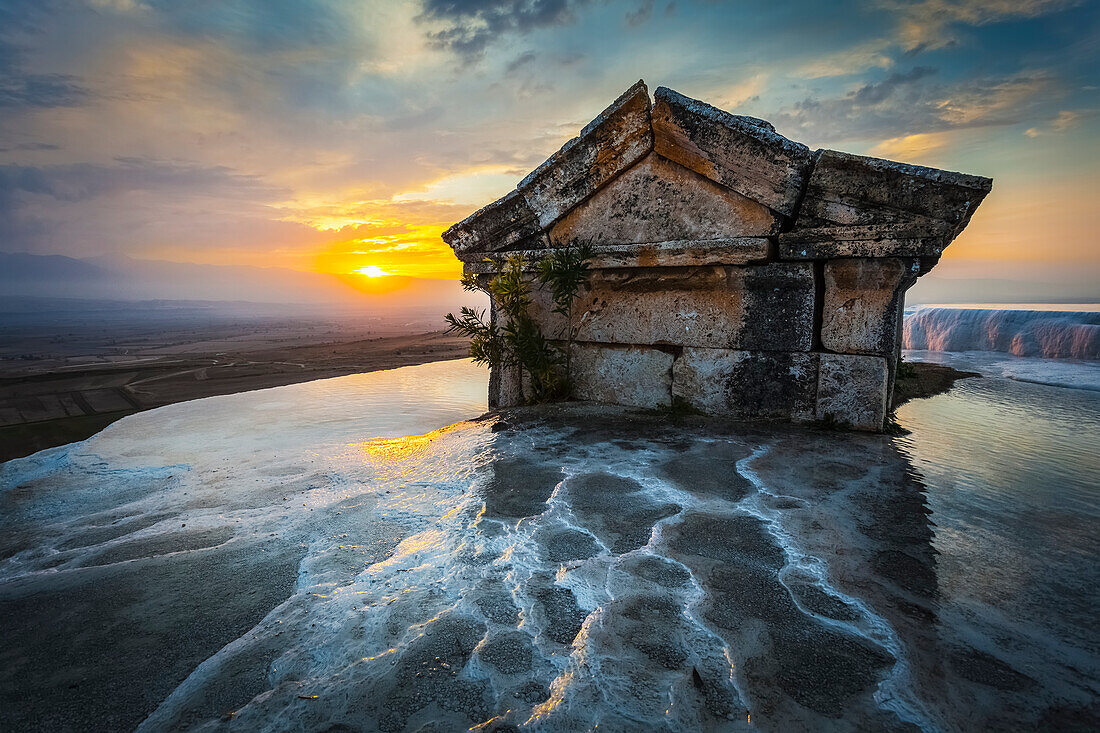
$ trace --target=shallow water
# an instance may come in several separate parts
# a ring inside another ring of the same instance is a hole
[[[88,441],[5,464],[0,473],[0,610],[15,621],[3,631],[0,682],[10,722],[47,730],[68,720],[103,729],[404,730],[526,727],[543,730],[791,730],[950,730],[1033,727],[1083,730],[1096,723],[1100,651],[1090,615],[1097,602],[1097,429],[1100,393],[1023,383],[998,375],[960,382],[950,394],[906,404],[897,417],[912,433],[898,438],[665,418],[610,408],[576,406],[515,412],[505,424],[490,419],[434,429],[484,411],[485,373],[460,360],[173,405],[124,419]]]
[[[1060,364],[1054,378],[1086,389],[1061,388],[1019,379],[1043,374],[1047,359],[990,359],[978,354],[930,355],[931,359],[986,373],[986,378],[962,380],[947,394],[903,405],[898,421],[912,432],[897,442],[923,480],[934,531],[933,543],[941,630],[1005,662],[1014,672],[1034,680],[1033,694],[1095,708],[1100,677],[1100,636],[1094,626],[1100,595],[1100,393],[1092,389],[1090,378],[1098,367],[1094,364]]]

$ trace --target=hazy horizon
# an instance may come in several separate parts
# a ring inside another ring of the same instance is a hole
[[[1099,294],[1100,86],[1100,13],[1096,4],[1061,0],[923,0],[919,2],[757,3],[549,0],[358,2],[312,0],[291,5],[239,0],[210,5],[137,0],[15,1],[0,6],[0,224],[5,232],[0,251],[87,258],[114,256],[192,264],[270,266],[337,277],[375,291],[388,276],[456,279],[461,269],[439,233],[506,192],[639,77],[739,113],[768,118],[782,134],[807,144],[991,176],[995,186],[964,233],[946,251],[933,287],[922,280],[915,290],[966,292],[984,281],[1016,283],[1022,299],[1096,299]]]

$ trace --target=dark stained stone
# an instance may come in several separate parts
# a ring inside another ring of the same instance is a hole
[[[624,269],[659,267],[686,267],[716,265],[740,265],[765,262],[768,258],[769,240],[765,237],[734,237],[734,238],[699,240],[676,240],[635,244],[598,245],[593,247],[593,256],[589,263],[591,270]],[[496,264],[479,253],[471,254],[457,254],[458,258],[464,262],[464,273],[482,275],[493,274],[498,269]],[[515,253],[523,255],[524,271],[533,271],[537,269],[538,261],[545,252],[541,250],[526,250]]]
[[[579,293],[575,307],[576,339],[587,342],[644,345],[675,345],[748,350],[809,351],[813,346],[814,274],[809,263],[779,263],[767,265],[735,267],[655,268],[594,271],[586,287]],[[565,331],[565,320],[552,312],[553,305],[545,289],[533,293],[532,313],[554,336]]]
[[[917,224],[939,221],[949,225],[953,234],[963,228],[992,186],[991,179],[965,174],[828,150],[820,152],[810,177],[795,229],[822,226],[854,226],[892,223]]]
[[[816,353],[750,351],[700,348],[685,348],[673,366],[673,395],[684,403],[705,413],[743,419],[771,419],[805,421],[814,419],[817,381],[818,357]]]
[[[857,430],[881,431],[885,418],[888,399],[889,371],[885,357],[838,354],[821,354],[819,360],[819,376],[817,386],[816,419],[832,421],[841,426]]]
[[[992,186],[992,179],[827,150],[819,154],[806,186],[806,191],[792,233],[780,237],[780,253],[782,257],[886,256],[937,256],[965,226]]]
[[[949,241],[947,225],[928,220],[924,226],[912,223],[850,226],[834,226],[803,229],[782,233],[778,236],[778,257],[782,260],[825,260],[844,257],[907,257],[938,258]]]

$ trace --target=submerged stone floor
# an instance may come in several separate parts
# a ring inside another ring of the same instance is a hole
[[[917,465],[898,439],[784,426],[750,425],[574,403],[510,411],[417,436],[353,441],[317,438],[332,427],[284,428],[282,442],[265,445],[263,431],[246,445],[179,448],[168,467],[136,469],[166,449],[163,437],[140,442],[154,423],[122,423],[83,450],[61,449],[4,476],[0,604],[7,620],[0,677],[6,723],[17,730],[59,728],[349,731],[560,730],[964,730],[999,728],[1085,729],[1097,722],[1096,639],[1077,609],[1094,591],[1078,591],[1067,612],[1056,597],[1045,601],[1054,621],[1026,625],[994,600],[975,601],[954,585],[951,513],[936,527]],[[194,403],[173,421],[177,442],[209,422],[211,407]],[[240,394],[232,409],[244,419],[271,410],[264,393]],[[1016,570],[991,563],[989,589],[1024,591]],[[1083,584],[1097,549],[1071,534]],[[61,497],[84,502],[82,516],[65,515]],[[972,546],[996,533],[976,519]]]

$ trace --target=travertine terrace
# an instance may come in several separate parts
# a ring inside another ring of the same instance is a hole
[[[490,257],[524,251],[532,262],[543,250],[586,242],[595,247],[592,277],[576,302],[578,330],[573,353],[574,398],[642,407],[667,407],[679,402],[707,413],[747,419],[826,420],[864,430],[881,430],[886,419],[899,351],[904,292],[939,259],[993,185],[991,179],[826,150],[813,151],[778,134],[767,121],[728,113],[662,87],[651,96],[639,81],[507,195],[450,228],[443,236],[469,272],[490,276],[495,267]],[[503,408],[523,401],[524,386],[513,370],[496,370],[490,381],[490,405]],[[563,334],[564,325],[545,293],[535,288],[534,312],[548,337]]]

